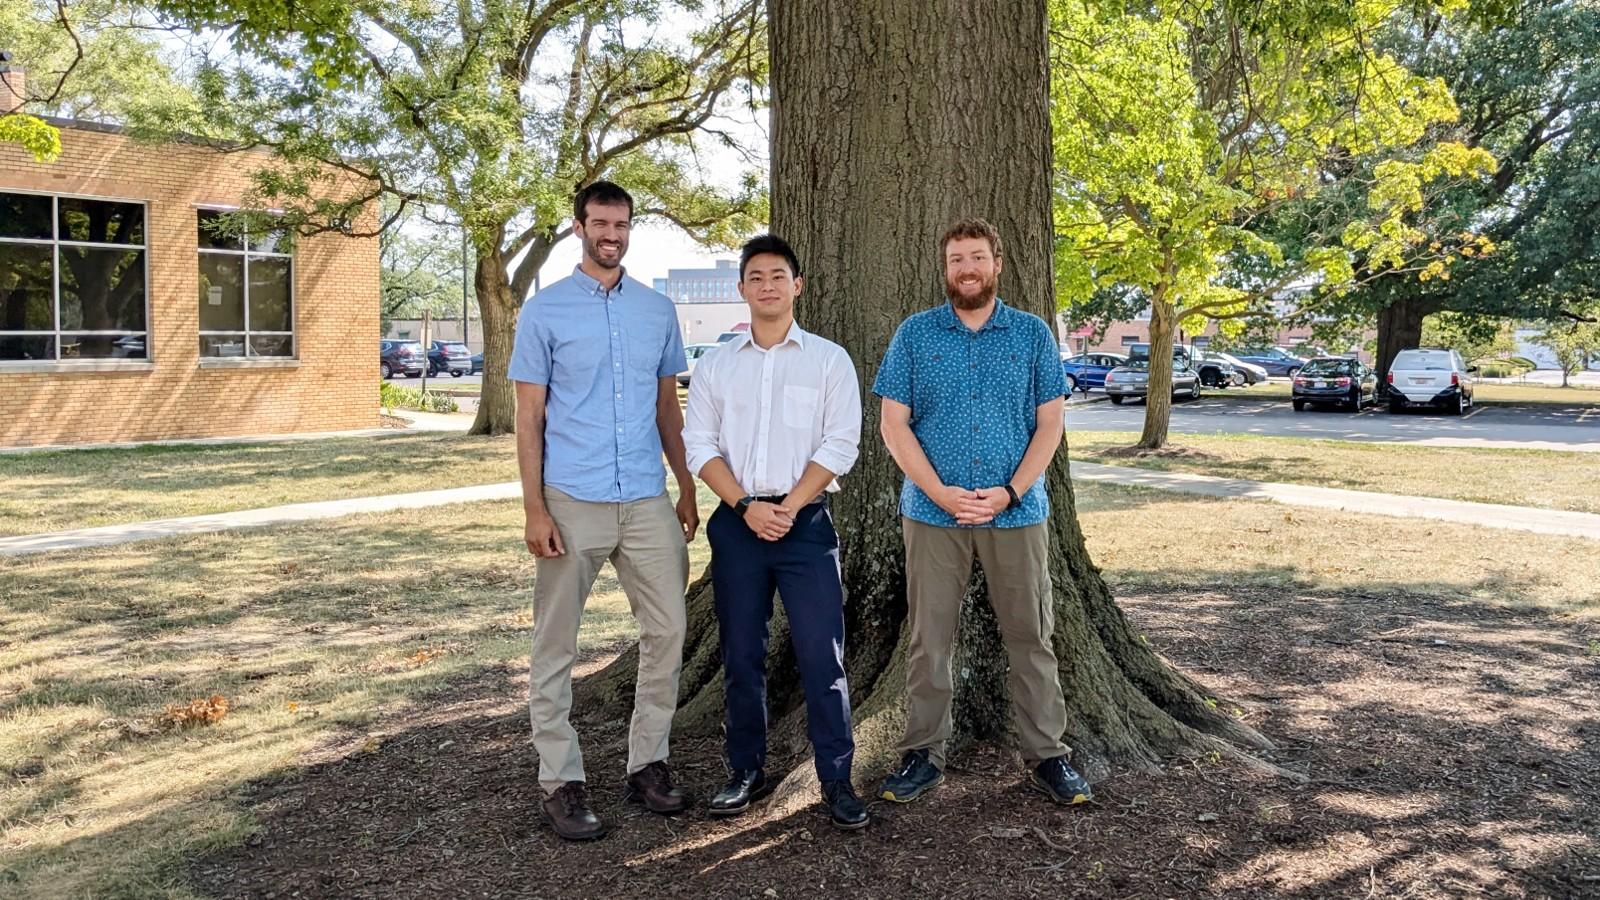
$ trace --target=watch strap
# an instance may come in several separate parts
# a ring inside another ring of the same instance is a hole
[[[755,497],[751,495],[746,495],[738,500],[735,506],[736,510],[741,517],[746,515],[750,506],[754,502]]]
[[[1010,498],[1007,509],[1013,509],[1021,506],[1021,500],[1015,489],[1008,483],[1003,486]]]

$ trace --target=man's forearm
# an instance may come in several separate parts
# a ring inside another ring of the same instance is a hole
[[[694,477],[688,467],[684,440],[682,411],[678,405],[675,393],[669,403],[658,403],[657,425],[668,466],[675,478],[681,491],[692,492],[694,488]]]
[[[832,472],[816,462],[809,462],[796,486],[786,496],[784,505],[794,512],[814,501],[837,476]]]
[[[1031,488],[1045,471],[1057,451],[1061,448],[1064,429],[1062,418],[1059,414],[1040,420],[1022,460],[1008,483],[1019,496]]]
[[[545,509],[542,486],[543,438],[544,417],[534,412],[519,409],[516,415],[516,439],[525,513],[543,513]]]
[[[735,506],[745,495],[744,489],[740,485],[725,460],[720,457],[714,457],[702,467],[699,476],[713,492],[729,506]]]
[[[913,483],[925,493],[931,495],[944,485],[942,481],[910,427],[886,422],[881,429],[887,448],[900,469]]]

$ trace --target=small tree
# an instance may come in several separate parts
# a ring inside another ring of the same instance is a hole
[[[1419,346],[1440,347],[1458,350],[1464,360],[1471,362],[1494,356],[1506,357],[1514,353],[1516,345],[1513,326],[1510,320],[1491,316],[1483,316],[1445,311],[1429,316],[1424,322]]]
[[[1535,343],[1550,350],[1555,357],[1562,372],[1562,387],[1570,387],[1570,376],[1589,367],[1593,362],[1600,362],[1600,323],[1574,320],[1548,322],[1543,330],[1532,338]]]

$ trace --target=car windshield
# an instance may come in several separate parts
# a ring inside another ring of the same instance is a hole
[[[1353,375],[1356,363],[1352,360],[1336,359],[1318,359],[1308,362],[1301,370],[1301,375],[1333,375],[1346,376]]]
[[[417,341],[413,341],[407,342],[403,341],[401,342],[397,342],[397,347],[402,349],[417,350],[421,350],[421,344]]]
[[[458,343],[448,343],[443,345],[445,350],[451,352],[469,352],[466,345]]]

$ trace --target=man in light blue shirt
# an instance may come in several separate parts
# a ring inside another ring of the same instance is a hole
[[[687,543],[699,527],[693,478],[686,466],[676,376],[687,367],[674,307],[668,298],[626,275],[620,263],[628,247],[633,199],[618,186],[601,180],[579,191],[574,204],[574,233],[582,243],[583,259],[572,275],[543,289],[522,307],[508,376],[516,383],[518,456],[523,488],[527,547],[538,559],[534,598],[535,621],[530,664],[530,716],[545,800],[542,814],[561,837],[579,841],[603,836],[607,828],[590,808],[577,734],[570,724],[571,676],[583,608],[601,565],[612,562],[640,626],[638,674],[630,733],[625,796],[662,815],[685,810],[688,800],[675,788],[666,763],[686,626]],[[677,480],[680,496],[675,508],[666,493],[663,452]]]

